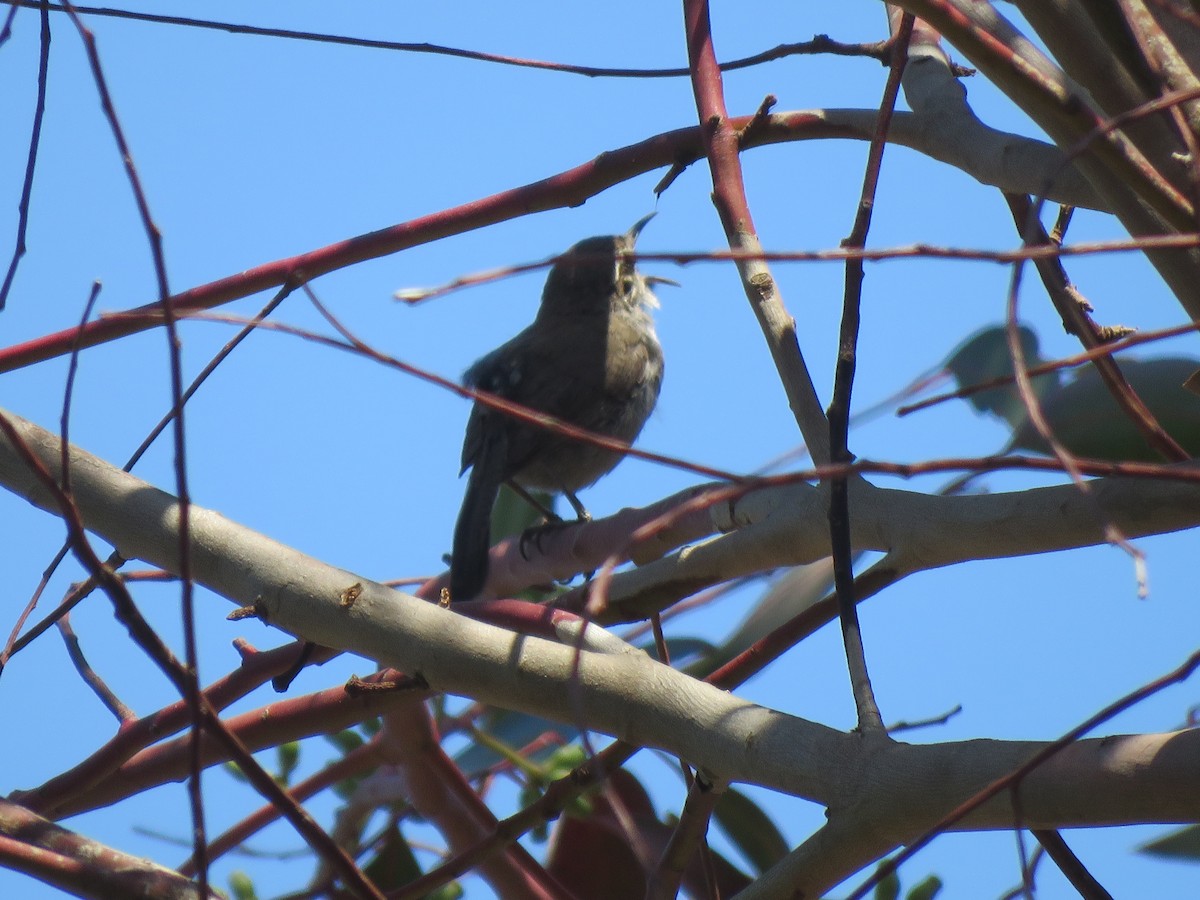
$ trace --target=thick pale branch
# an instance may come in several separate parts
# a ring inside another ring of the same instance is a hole
[[[989,3],[973,3],[966,0],[902,0],[901,6],[933,24],[1061,146],[1069,147],[1093,135],[1096,129],[1105,124],[1105,115],[1095,107],[1090,96],[1009,22]],[[1120,129],[1098,134],[1078,161],[1092,184],[1113,203],[1108,191],[1122,187],[1122,202],[1126,202],[1131,189],[1166,221],[1182,231],[1194,224],[1189,203],[1145,158]]]
[[[863,765],[864,789],[873,802],[870,806],[831,807],[828,824],[740,895],[755,900],[824,896],[832,887],[900,845],[911,842],[945,813],[943,797],[954,792],[972,793],[982,759],[995,763],[995,753],[1014,752],[1014,769],[1019,765],[1017,743],[980,740],[920,747],[896,743]],[[1120,824],[1133,811],[1156,807],[1163,812],[1159,802],[1176,791],[1197,799],[1193,755],[1200,746],[1200,732],[1186,731],[1173,734],[1130,736],[1080,742],[1065,748],[1020,783],[1021,820],[1015,820],[1007,790],[968,816],[956,829],[1037,828],[1052,827],[1042,818],[1048,815],[1058,826]],[[1157,772],[1154,786],[1147,794],[1141,777],[1150,766]],[[1088,821],[1072,818],[1086,799]],[[907,772],[908,779],[896,780],[896,772]]]
[[[1107,128],[1107,117],[1096,108],[1086,90],[1077,85],[989,3],[976,3],[965,0],[897,0],[897,4],[931,23],[976,66],[1044,129],[1063,148],[1086,147],[1074,162],[1126,228],[1134,237],[1194,231],[1194,212],[1189,202],[1120,129]],[[1200,281],[1200,252],[1152,252],[1146,253],[1192,318],[1200,318],[1200,296],[1195,287]]]
[[[639,654],[577,653],[573,647],[506,631],[465,617],[320,562],[201,507],[191,507],[193,573],[198,582],[241,605],[253,606],[263,620],[321,645],[355,652],[426,680],[431,688],[567,722],[578,722],[638,745],[662,748],[733,780],[762,782],[822,802],[835,778],[846,736],[834,730],[745,702]],[[74,447],[70,454],[75,500],[87,528],[111,542],[126,559],[140,558],[170,571],[178,569],[176,499]],[[53,498],[30,473],[13,445],[0,439],[0,482],[38,506],[57,513]],[[59,442],[54,434],[8,414],[27,446],[54,472],[59,470]],[[362,586],[352,605],[342,602],[348,587]]]
[[[1156,98],[1158,93],[1144,79],[1145,66],[1129,53],[1134,49],[1123,34],[1105,34],[1089,13],[1089,4],[1080,0],[1018,0],[1015,4],[1068,75],[1086,88],[1106,114],[1111,116],[1124,113]],[[1183,168],[1171,161],[1171,154],[1187,150],[1172,130],[1165,113],[1132,122],[1124,129],[1159,170],[1173,176],[1177,187],[1182,187]],[[1112,7],[1098,13],[1113,12]]]
[[[199,507],[191,507],[193,570],[198,581],[287,631],[424,677],[433,688],[587,727],[676,754],[724,779],[756,783],[826,804],[833,816],[870,809],[870,826],[898,844],[1046,746],[1043,742],[973,741],[921,746],[891,743],[882,750],[863,747],[856,736],[746,702],[637,654],[592,652],[491,627],[329,566]],[[1200,731],[1081,741],[1024,780],[1021,798],[1025,824],[1040,827],[1146,821],[1192,821],[1200,805],[1200,775],[1192,764],[1200,748]],[[1097,541],[1101,526],[1084,512],[1073,488],[1049,488],[1013,496],[941,498],[856,486],[850,498],[859,547],[885,547],[909,532],[913,557],[931,565],[945,564],[966,551],[978,557],[1031,551],[1040,526],[1040,549]],[[177,560],[178,505],[172,497],[76,448],[70,450],[75,501],[85,523],[126,555],[173,571]],[[1129,534],[1164,529],[1164,522],[1194,522],[1200,513],[1196,489],[1190,485],[1113,480],[1098,482],[1096,496],[1110,518],[1121,518]],[[748,495],[732,512],[740,520],[756,522],[718,540],[746,540],[758,527],[762,539],[786,546],[805,532],[802,517],[827,541],[822,502],[814,488],[800,486]],[[0,440],[0,482],[36,505],[57,513],[53,499],[10,442]],[[25,444],[54,472],[59,468],[59,446],[53,433],[8,415]],[[1010,827],[1013,810],[1003,795],[975,812],[958,828]],[[344,602],[347,587],[361,586],[352,604]]]
[[[893,567],[907,573],[974,560],[1013,557],[1106,543],[1104,523],[1112,523],[1130,538],[1200,526],[1200,485],[1167,479],[1104,478],[1091,481],[1092,497],[1069,485],[987,495],[939,496],[875,487],[863,481],[851,482],[851,521],[853,545],[858,549],[888,552]],[[746,575],[821,560],[830,554],[824,489],[804,483],[755,490],[738,501],[713,507],[714,529],[727,533],[613,577],[605,610],[598,620],[606,624],[643,618],[704,587]]]

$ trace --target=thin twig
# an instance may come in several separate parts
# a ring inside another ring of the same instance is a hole
[[[1191,457],[1162,426],[1125,378],[1115,360],[1108,353],[1095,357],[1094,363],[1103,382],[1120,408],[1145,438],[1148,444],[1168,461],[1185,461]],[[1076,335],[1087,350],[1095,350],[1104,345],[1103,332],[1088,314],[1059,259],[1049,258],[1035,261],[1035,267],[1052,302],[1059,313],[1068,332]],[[1051,240],[1035,213],[1035,207],[1026,196],[1005,193],[1005,198],[1024,243],[1028,245],[1050,244]]]
[[[1044,848],[1039,845],[1031,855],[1028,871],[1028,878],[1027,880],[1023,871],[1021,884],[1002,895],[998,900],[1016,900],[1025,892],[1027,881],[1032,882],[1036,876],[1039,865],[1046,856]]]
[[[0,414],[0,430],[56,504],[71,536],[72,550],[86,570],[95,577],[113,605],[118,619],[149,658],[155,662],[183,697],[187,698],[194,679],[141,614],[123,582],[96,555],[89,541],[78,509],[43,463],[25,442],[8,415]],[[285,792],[257,762],[241,740],[226,727],[217,714],[201,697],[199,707],[204,726],[240,766],[252,785],[271,801],[279,804],[294,827],[322,857],[336,867],[349,888],[363,896],[382,900],[382,896],[353,862],[305,811],[292,802]],[[189,700],[189,709],[196,709]]]
[[[1200,323],[1191,323],[1137,333],[1081,353],[1049,361],[1027,369],[1026,373],[1031,379],[1040,375],[1075,367],[1104,356],[1109,356],[1143,344],[1155,342],[1200,330]],[[902,417],[950,400],[963,399],[993,388],[1011,385],[1017,380],[1015,374],[999,376],[897,408],[896,415]]]
[[[748,203],[741,167],[742,129],[761,116],[737,124],[729,117],[715,51],[707,0],[683,0],[684,18],[691,80],[701,131],[701,139],[713,182],[713,200],[730,247],[735,253],[762,252]],[[743,289],[762,330],[794,416],[813,457],[819,463],[829,462],[828,425],[798,342],[795,321],[782,302],[777,284],[764,263],[744,258],[737,261]],[[755,127],[755,136],[763,130]]]
[[[78,369],[79,347],[77,343],[70,355],[60,418],[60,440],[62,444],[60,455],[60,473],[62,489],[66,494],[71,495],[69,427],[71,408],[75,382]],[[93,310],[101,289],[101,283],[97,280],[92,286],[82,314],[78,330],[81,334]]]
[[[1034,829],[1032,833],[1044,850],[1084,900],[1113,900],[1112,896],[1098,881],[1073,852],[1057,830],[1047,829]]]
[[[688,68],[623,68],[586,66],[514,57],[428,43],[407,43],[257,26],[108,8],[77,6],[73,8],[83,14],[222,31],[226,33],[268,37],[364,48],[448,56],[476,61],[594,77],[631,78],[660,78],[687,77]],[[722,71],[733,71],[796,55],[824,54],[875,59],[886,64],[888,48],[887,42],[857,43],[841,43],[823,35],[817,35],[810,41],[779,45],[769,50],[721,64]],[[39,0],[0,0],[13,8],[38,6]],[[66,7],[50,3],[49,10],[61,11]]]
[[[707,852],[706,834],[715,808],[728,786],[725,782],[711,783],[698,776],[692,783],[678,821],[658,863],[649,875],[646,900],[673,900],[677,895],[687,866],[697,851]],[[716,884],[710,880],[708,886],[711,898],[716,896]],[[706,867],[707,874],[712,868]]]
[[[906,731],[947,724],[950,719],[962,712],[963,708],[961,704],[956,704],[953,708],[940,715],[912,721],[900,721],[888,726],[887,731],[892,735]]]
[[[12,5],[4,20],[3,26],[0,26],[0,47],[11,38],[12,32],[12,25],[18,9],[18,5]]]
[[[1077,464],[1077,457],[1059,440],[1044,413],[1041,402],[1028,375],[1024,351],[1019,333],[1017,307],[1024,266],[1023,260],[1013,264],[1006,305],[1006,324],[1005,335],[1016,379],[1015,383],[1030,423],[1045,442],[1052,455],[1062,464],[1063,468],[1082,494],[1094,499],[1094,492]],[[1144,599],[1148,592],[1144,553],[1132,544],[1116,525],[1100,513],[1097,506],[1098,517],[1102,523],[1107,541],[1127,552],[1133,562],[1138,595]]]
[[[201,696],[194,610],[194,588],[191,576],[190,541],[190,494],[188,486],[184,418],[180,402],[182,390],[182,370],[175,312],[172,308],[161,231],[153,219],[145,192],[104,76],[94,35],[83,23],[68,0],[62,5],[83,41],[102,108],[116,142],[149,244],[157,283],[158,303],[163,312],[166,329],[172,397],[175,408],[179,410],[174,419],[174,437],[176,494],[180,501],[178,530],[179,570],[187,685],[185,696],[193,707],[192,768],[188,789],[196,851],[202,854],[207,844],[203,798],[201,786],[202,772],[200,754]],[[198,881],[202,894],[208,889],[208,868],[205,860],[199,868]],[[85,331],[80,327],[80,339]]]
[[[295,290],[299,283],[298,279],[288,279],[268,302],[252,317],[241,328],[208,362],[174,403],[172,409],[160,419],[130,456],[123,469],[130,472],[151,445],[173,420],[178,412],[191,398],[215,370],[258,326],[267,317]]]
[[[302,254],[270,262],[184,291],[171,298],[172,307],[181,315],[211,308],[282,285],[299,270],[310,279],[347,266],[522,215],[579,204],[615,184],[694,153],[704,129],[693,127],[655,136],[635,144],[605,152],[586,163],[544,179],[427,216],[349,238]],[[757,245],[722,252],[638,254],[640,260],[663,260],[684,263],[703,261],[842,261],[853,256],[869,260],[929,258],[1010,262],[1019,258],[1189,248],[1200,246],[1200,234],[1186,233],[1097,242],[1075,247],[1052,247],[1002,251],[935,247],[921,244],[892,249],[767,252]],[[101,317],[87,328],[82,345],[89,347],[164,324],[157,303],[131,309],[120,315]],[[0,374],[67,353],[76,334],[72,328],[0,349]],[[819,122],[806,112],[770,115],[770,129],[759,138],[756,130],[755,146],[796,138],[797,134],[810,133]],[[749,122],[751,116],[729,119],[734,130]]]
[[[43,0],[39,1],[41,24],[39,66],[37,81],[37,95],[24,179],[18,207],[18,220],[14,251],[0,289],[0,312],[4,309],[20,260],[26,252],[26,233],[30,201],[39,146],[45,105],[48,65],[51,40],[49,17],[49,5]],[[7,39],[16,7],[12,7],[0,35],[0,45]]]
[[[71,627],[69,615],[63,615],[56,623],[66,646],[70,659],[85,682],[123,726],[137,720],[137,716],[127,705],[123,703],[91,667],[83,653],[77,636]]]
[[[73,587],[58,607],[23,634],[19,634],[26,620],[36,606],[50,579],[69,551],[69,543],[64,543],[46,568],[29,602],[14,626],[0,658],[0,673],[11,656],[20,651],[52,626],[58,617],[68,612],[89,595],[97,586],[92,578]],[[180,403],[185,405],[212,373],[232,352],[295,288],[297,282],[289,279],[272,298],[251,318],[245,321],[238,333],[225,344],[209,361],[183,392]],[[173,420],[176,406],[159,420],[124,464],[122,471],[130,472],[147,450]],[[106,561],[106,565],[114,569],[120,568],[126,562],[117,552],[113,552]]]
[[[831,481],[828,512],[835,585],[844,645],[860,731],[865,734],[887,735],[870,680],[854,594],[853,551],[851,540],[848,479],[836,478]],[[830,458],[833,463],[849,463],[854,459],[848,447],[849,419],[861,315],[862,285],[865,275],[862,260],[848,260],[846,265],[843,310],[840,329],[833,395],[828,410]],[[844,246],[859,247],[866,246],[890,120],[898,96],[914,22],[911,13],[903,13],[896,29],[891,64],[879,110],[876,134],[870,145],[861,195],[851,233],[843,242]]]

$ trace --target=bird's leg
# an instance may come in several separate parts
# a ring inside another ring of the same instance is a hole
[[[549,522],[557,522],[562,520],[553,510],[548,508],[527,490],[511,479],[505,482],[508,487],[544,518]],[[577,500],[573,500],[572,503],[577,503]]]
[[[573,492],[564,489],[563,493],[575,512],[577,517],[577,522],[590,522],[592,517]]]
[[[572,491],[564,490],[564,494],[577,516],[577,522],[588,522],[592,521],[592,516],[582,504],[577,497]],[[585,582],[590,582],[594,574],[594,570],[583,573]]]

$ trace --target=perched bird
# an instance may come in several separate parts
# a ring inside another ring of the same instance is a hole
[[[959,388],[969,387],[992,379],[1013,374],[1013,364],[1004,325],[988,326],[970,336],[954,349],[944,364],[944,369],[953,375]],[[1003,419],[1013,427],[1017,427],[1027,419],[1027,412],[1019,392],[1013,385],[1009,384],[972,394],[964,398],[979,411]],[[1040,342],[1036,333],[1026,325],[1017,325],[1017,335],[1027,367],[1034,367],[1045,361],[1040,354]],[[1039,397],[1058,388],[1061,382],[1061,374],[1057,371],[1036,377],[1032,383]]]
[[[1116,461],[1162,461],[1134,424],[1120,408],[1094,366],[1090,365],[1074,370],[1069,380],[1058,371],[1034,377],[1032,385],[1048,424],[1061,444],[1074,455]],[[1200,360],[1187,357],[1132,358],[1124,354],[1116,359],[1126,379],[1168,433],[1192,456],[1200,455],[1200,398],[1183,385],[1200,367]],[[957,347],[944,364],[961,388],[1014,372],[1003,326],[995,325],[977,332]],[[1019,449],[1049,454],[1050,448],[1028,418],[1028,413],[1016,385],[1006,385],[972,395],[967,398],[978,410],[1005,419],[1013,434],[1003,453]],[[1044,363],[1036,334],[1025,325],[1019,325],[1018,334],[1028,368]]]
[[[574,245],[550,270],[534,322],[516,336],[480,359],[464,373],[463,383],[601,435],[630,443],[637,437],[657,402],[663,375],[663,356],[649,311],[658,305],[649,284],[667,279],[647,279],[638,272],[629,254],[651,213],[622,235],[590,237]],[[481,593],[487,578],[491,514],[500,486],[510,481],[525,489],[564,492],[581,518],[586,515],[574,494],[614,469],[623,454],[569,437],[476,402],[469,417],[462,453],[462,471],[471,470],[453,539],[450,593],[452,602],[471,599]]]

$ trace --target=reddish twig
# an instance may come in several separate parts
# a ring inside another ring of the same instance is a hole
[[[711,250],[700,252],[672,251],[630,253],[630,258],[642,262],[668,262],[680,265],[751,261],[774,262],[816,262],[843,263],[849,260],[872,261],[934,259],[1010,264],[1015,262],[1153,250],[1188,249],[1200,246],[1200,232],[1175,235],[1152,235],[1066,245],[1060,243],[1028,245],[1008,250],[944,247],[922,244],[882,248],[840,247],[821,250]],[[466,274],[432,287],[399,289],[393,297],[409,305],[415,305],[465,289],[548,268],[563,259],[564,255],[554,255],[541,260],[498,267]]]
[[[405,792],[416,811],[438,829],[452,849],[470,848],[498,827],[495,817],[443,749],[424,705],[415,704],[384,717],[382,754],[404,776]],[[522,846],[513,843],[502,860],[480,860],[479,873],[502,896],[537,898],[562,898],[569,895]],[[419,896],[410,883],[397,893],[401,896]]]
[[[36,811],[57,816],[64,807],[102,783],[111,786],[110,780],[123,765],[144,749],[183,729],[189,722],[190,716],[186,701],[180,700],[146,716],[124,725],[115,736],[80,763],[32,790],[14,792],[13,798]],[[263,652],[257,651],[239,639],[233,643],[243,659],[240,667],[212,684],[204,692],[206,702],[215,710],[222,710],[290,667],[298,645],[294,643]]]
[[[266,264],[177,294],[170,300],[180,316],[194,314],[264,290],[276,288],[293,276],[305,280],[366,260],[398,252],[410,247],[494,223],[478,220],[480,211],[492,214],[504,199],[505,215],[496,214],[495,222],[519,214],[506,206],[531,189],[529,202],[520,201],[520,213],[541,211],[571,204],[547,200],[548,185],[589,166],[478,202],[360,236],[298,256]],[[940,247],[924,244],[878,249],[832,249],[812,251],[767,251],[759,249],[728,251],[637,253],[636,258],[643,261],[665,261],[680,264],[733,261],[840,262],[853,258],[874,261],[901,259],[941,259],[1009,263],[1016,260],[1192,248],[1200,246],[1200,233],[1186,233],[1090,242],[1072,246],[1031,247],[1009,250]],[[164,322],[157,303],[99,317],[86,328],[81,346],[90,347],[159,326]],[[0,349],[0,374],[68,353],[77,332],[72,328]],[[630,147],[603,156],[604,163],[624,162],[625,151],[644,150],[627,164],[646,163],[649,156],[659,157],[673,135],[689,138],[695,129],[685,129]],[[822,124],[802,112],[772,115],[771,142],[782,141],[793,130]],[[493,277],[544,267],[554,262],[550,259],[493,273]],[[445,219],[453,220],[453,228],[440,221]],[[731,119],[735,125],[750,118]],[[430,232],[436,219],[439,232]],[[463,217],[473,221],[463,225]]]
[[[199,755],[200,726],[202,721],[198,655],[195,629],[193,584],[191,577],[190,541],[190,492],[188,487],[184,419],[180,403],[182,388],[182,367],[179,353],[180,343],[176,327],[176,316],[171,306],[161,231],[153,219],[145,192],[104,76],[94,35],[84,24],[68,0],[62,5],[82,38],[103,111],[118,148],[149,244],[157,283],[158,303],[163,312],[167,335],[172,397],[177,413],[174,419],[175,470],[176,494],[180,501],[178,531],[179,563],[185,663],[185,698],[192,707],[193,721],[192,744],[192,769],[188,787],[196,851],[202,854],[207,843]],[[203,860],[197,875],[201,893],[208,892],[208,863]],[[81,340],[85,330],[82,325],[78,332]]]
[[[496,410],[530,425],[547,429],[579,441],[618,451],[626,455],[719,480],[740,481],[746,476],[693,463],[671,456],[638,449],[618,440],[579,427],[562,420],[488,392],[466,387],[453,380],[441,376],[378,351],[352,333],[338,319],[326,314],[327,319],[345,338],[345,342],[311,331],[279,322],[259,322],[259,328],[293,336],[328,347],[361,355]],[[188,316],[191,320],[241,324],[247,320],[234,316],[201,313]],[[153,318],[159,313],[148,311],[139,315]]]
[[[296,803],[302,803],[324,790],[347,779],[361,775],[380,765],[379,750],[380,739],[378,733],[368,741],[352,750],[311,776],[286,789]],[[207,849],[208,859],[212,861],[237,848],[257,833],[280,818],[282,812],[273,804],[267,804],[247,816],[211,841]],[[190,857],[176,869],[182,874],[190,876],[196,872],[195,859]]]
[[[744,144],[758,140],[766,130],[767,117],[757,115],[748,120],[729,120],[712,38],[707,0],[684,0],[684,17],[692,86],[701,127],[702,143],[713,181],[713,200],[730,248],[738,253],[762,253],[748,205],[739,156]],[[828,425],[798,342],[795,319],[789,314],[780,297],[775,281],[765,264],[742,259],[738,264],[744,292],[765,338],[794,417],[814,459],[819,463],[828,462]],[[752,122],[756,126],[748,133],[743,132]]]
[[[73,552],[87,571],[95,578],[112,603],[117,617],[140,648],[154,661],[180,693],[187,699],[194,677],[178,661],[166,645],[141,614],[124,584],[96,555],[88,540],[78,509],[42,462],[25,443],[9,418],[0,413],[0,429],[34,475],[54,500],[68,528]],[[348,887],[365,897],[382,898],[353,862],[304,810],[294,804],[274,780],[255,760],[243,742],[229,730],[201,696],[198,706],[189,701],[190,708],[199,710],[204,728],[242,768],[251,784],[273,802],[280,804],[288,820],[322,858],[328,860],[345,880]]]
[[[538,211],[576,206],[607,188],[644,172],[703,156],[703,128],[691,127],[656,135],[644,141],[604,153],[586,163],[536,182],[370,233],[342,240],[323,248],[265,264],[182,292],[171,298],[171,305],[180,315],[213,307],[296,280],[310,279],[350,265]],[[807,137],[855,135],[809,112],[773,113],[754,131],[746,145],[755,147]],[[73,328],[0,350],[0,373],[67,353],[76,335]],[[83,337],[83,346],[92,346],[163,324],[161,319],[144,319],[139,314],[158,308],[156,303],[129,311],[135,315],[120,318],[106,317],[90,324]],[[639,255],[644,259],[674,259],[681,262],[712,258],[759,259],[846,259],[846,251],[772,255],[743,248],[733,255],[709,254]],[[867,251],[863,259],[927,255],[951,258],[1011,260],[1013,253],[946,251],[918,246],[901,251]],[[1169,235],[1138,241],[1092,245],[1091,252],[1200,245],[1200,236]],[[753,116],[728,120],[735,131],[748,125]]]
[[[1094,363],[1106,387],[1124,413],[1143,435],[1149,445],[1168,461],[1185,461],[1191,457],[1166,431],[1129,384],[1110,353],[1095,357]],[[1076,335],[1086,349],[1094,351],[1105,344],[1103,332],[1086,311],[1069,280],[1060,260],[1049,258],[1036,261],[1035,265],[1049,297],[1062,318],[1068,332]],[[1034,213],[1034,206],[1025,195],[1004,194],[1024,244],[1050,244],[1051,240]]]
[[[393,689],[349,692],[342,686],[331,687],[312,694],[276,702],[229,718],[221,724],[253,752],[285,742],[341,730],[400,706],[425,699],[428,695],[427,685],[414,679],[398,683]],[[56,804],[53,811],[56,816],[72,815],[107,805],[155,786],[185,777],[188,767],[188,740],[186,736],[143,750],[130,758],[108,777],[95,784],[86,792]],[[202,746],[202,762],[207,766],[231,760],[241,765],[241,759],[227,742],[206,734]]]
[[[1039,375],[1075,367],[1104,356],[1110,356],[1136,346],[1186,334],[1200,329],[1200,323],[1188,323],[1182,325],[1137,333],[1081,353],[1051,361],[1027,369],[1026,373],[1031,379]],[[1016,381],[1016,375],[1003,375],[911,404],[899,407],[896,411],[896,416],[904,416],[950,400],[963,399],[992,388],[1011,385]]]
[[[9,801],[0,799],[0,865],[29,875],[75,896],[91,898],[156,897],[165,900],[217,900],[216,892],[201,892],[196,884],[165,868],[121,852],[45,820]]]

